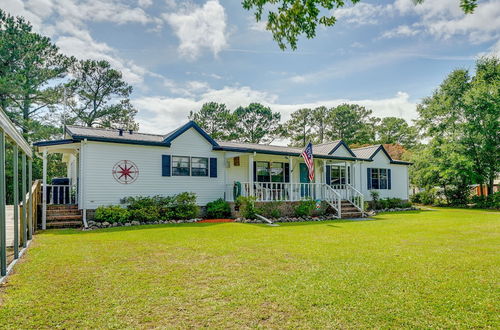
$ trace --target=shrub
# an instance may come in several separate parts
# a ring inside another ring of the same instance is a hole
[[[206,209],[206,217],[209,218],[215,219],[220,218],[226,218],[231,216],[231,209],[229,203],[224,200],[225,199],[220,198],[216,200],[208,203],[207,202]]]
[[[310,216],[316,207],[316,202],[313,200],[303,200],[298,203],[295,207],[295,215],[299,217],[304,216]]]
[[[239,207],[241,215],[245,218],[250,219],[255,219],[256,217],[257,211],[255,205],[256,197],[252,196],[247,197],[241,196],[239,196],[236,201],[236,205]]]
[[[111,206],[100,206],[96,209],[95,213],[94,220],[98,222],[106,222],[114,223],[116,222],[123,223],[127,222],[129,218],[129,214],[128,210],[117,205],[113,205]]]
[[[495,192],[494,194],[486,196],[472,196],[471,201],[474,205],[474,207],[481,208],[493,208],[500,209],[500,192]]]
[[[419,204],[422,203],[421,198],[421,192],[417,192],[419,193],[416,193],[410,196],[410,201],[413,203]]]
[[[175,200],[173,208],[173,214],[174,218],[179,219],[189,219],[197,217],[199,213],[199,208],[196,204],[196,194],[189,192],[184,192],[175,196]]]
[[[424,191],[419,194],[421,194],[420,199],[421,199],[421,203],[425,205],[432,205],[434,204],[436,200],[436,196],[435,192],[431,189],[431,190]]]
[[[129,210],[129,214],[130,221],[149,222],[157,221],[160,220],[160,215],[159,210],[157,206],[150,206],[142,208]]]
[[[273,201],[271,202],[266,202],[261,205],[262,206],[257,209],[257,213],[258,213],[264,216],[264,217],[277,218],[281,217],[282,211],[281,213],[281,208],[282,202],[278,201]]]

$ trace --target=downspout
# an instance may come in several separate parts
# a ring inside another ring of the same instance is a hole
[[[87,142],[87,139],[85,139],[81,142],[80,155],[80,194],[81,192],[80,200],[82,205],[82,209],[83,221],[84,228],[88,228],[87,219],[87,213],[85,197],[85,181],[82,179],[84,178],[83,174],[85,170],[84,152],[85,146]]]

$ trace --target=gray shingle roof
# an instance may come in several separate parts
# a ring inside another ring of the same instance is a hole
[[[128,143],[143,144],[162,145],[169,146],[163,141],[167,138],[178,131],[178,129],[163,135],[134,132],[130,135],[129,131],[124,131],[122,136],[119,135],[119,129],[113,129],[95,128],[75,126],[67,126],[65,131],[73,138],[77,138],[81,139],[86,138],[92,139],[93,138],[102,141],[107,141]],[[282,154],[300,154],[304,148],[259,144],[240,142],[217,141],[221,149],[236,149],[252,151]],[[340,140],[313,145],[313,153],[317,156],[327,156],[332,157],[329,153],[341,143],[344,143]],[[357,158],[369,159],[381,145],[373,145],[373,146],[351,149]]]
[[[363,147],[361,148],[357,148],[351,149],[358,158],[360,158],[369,159],[376,151],[380,146],[381,145],[373,145],[371,146]]]
[[[119,130],[117,129],[91,128],[89,127],[71,126],[66,126],[66,130],[69,135],[73,137],[77,136],[86,137],[90,137],[110,139],[129,141],[150,142],[161,143],[164,139],[163,135],[140,133],[135,131],[131,134],[127,131],[123,131],[123,136],[119,136]]]
[[[257,151],[261,150],[262,151],[274,152],[295,153],[300,154],[304,148],[270,145],[240,142],[216,141],[220,146],[224,148],[224,147],[244,149],[248,149]],[[329,154],[341,141],[340,140],[332,142],[315,145],[313,145],[313,155],[320,155],[329,156]]]

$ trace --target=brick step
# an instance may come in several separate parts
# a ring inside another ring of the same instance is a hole
[[[364,215],[362,213],[358,211],[359,212],[342,212],[341,217],[344,218],[360,218]]]
[[[47,205],[47,210],[59,210],[74,209],[78,209],[78,206],[76,205]]]
[[[47,216],[68,215],[81,215],[81,211],[77,209],[69,209],[67,210],[47,210]]]
[[[344,214],[344,212],[347,213],[358,213],[360,212],[357,208],[353,207],[349,208],[342,208],[341,210]]]
[[[53,216],[47,216],[47,222],[69,221],[73,220],[76,221],[82,221],[83,216],[81,215],[55,215]]]
[[[83,224],[82,221],[57,221],[55,222],[47,222],[46,226],[48,229],[63,228],[77,228],[82,227]]]

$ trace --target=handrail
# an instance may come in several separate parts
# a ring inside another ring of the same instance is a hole
[[[38,217],[38,204],[40,203],[41,191],[41,180],[35,180],[26,195],[26,200],[29,206],[28,213],[27,211],[29,221],[31,221],[30,226],[28,226],[28,230],[31,230],[32,232],[27,234],[29,235],[36,231],[37,227]],[[20,207],[20,214],[24,206],[21,200],[19,207]],[[31,202],[30,199],[30,193],[31,195]]]
[[[342,208],[341,206],[342,198],[341,194],[334,189],[329,185],[327,184],[323,184],[323,188],[325,189],[325,201],[329,203],[331,207],[337,211],[337,217],[340,218],[342,217]]]
[[[358,190],[350,184],[345,184],[348,189],[350,193],[347,194],[347,200],[353,204],[360,212],[364,212],[364,195]]]

